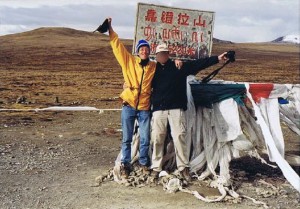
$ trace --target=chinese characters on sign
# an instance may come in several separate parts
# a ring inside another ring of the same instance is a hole
[[[139,3],[138,6],[136,24],[135,37],[133,47],[133,53],[137,52],[135,48],[137,41],[143,38],[149,42],[151,49],[151,56],[155,56],[155,49],[158,44],[167,43],[171,57],[187,59],[195,59],[210,56],[212,47],[214,12],[192,10],[176,8]]]

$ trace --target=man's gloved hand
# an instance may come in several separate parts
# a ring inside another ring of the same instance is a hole
[[[109,17],[104,20],[104,22],[93,32],[99,31],[97,32],[103,33],[107,32],[111,27],[111,25],[112,19]]]
[[[97,32],[103,33],[107,32],[109,28],[109,26],[108,19],[103,20],[105,21],[93,32],[99,31]]]
[[[226,57],[227,52],[225,52],[220,55],[218,57],[219,62],[223,61],[224,63],[227,62],[228,58],[227,55]]]

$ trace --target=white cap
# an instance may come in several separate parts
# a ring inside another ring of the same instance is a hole
[[[168,46],[164,43],[163,44],[159,44],[156,48],[156,54],[160,52],[169,52]]]

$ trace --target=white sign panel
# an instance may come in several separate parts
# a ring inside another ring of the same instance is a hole
[[[194,10],[169,7],[150,4],[138,3],[136,22],[135,36],[133,46],[133,54],[136,54],[136,44],[140,39],[144,39],[149,42],[151,50],[151,57],[155,56],[155,49],[158,44],[167,43],[171,57],[174,57],[182,59],[196,59],[210,56],[212,48],[214,17],[214,12]]]

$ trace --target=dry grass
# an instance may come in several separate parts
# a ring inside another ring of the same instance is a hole
[[[27,106],[42,107],[54,104],[57,96],[61,105],[90,105],[101,108],[111,107],[119,107],[120,103],[113,100],[121,93],[123,80],[121,70],[113,55],[106,35],[96,34],[64,28],[42,28],[33,31],[0,37],[1,46],[0,51],[0,74],[1,78],[0,89],[1,94],[0,103],[1,107],[14,107],[16,99],[23,94],[32,103]],[[213,45],[213,54],[218,54],[230,50],[236,50],[238,60],[222,70],[216,79],[221,79],[248,82],[294,83],[299,83],[299,45],[287,45],[266,43],[240,44],[229,44],[219,43]],[[205,76],[217,67],[215,66],[198,74],[198,78]],[[123,40],[127,48],[131,51],[132,40]]]

